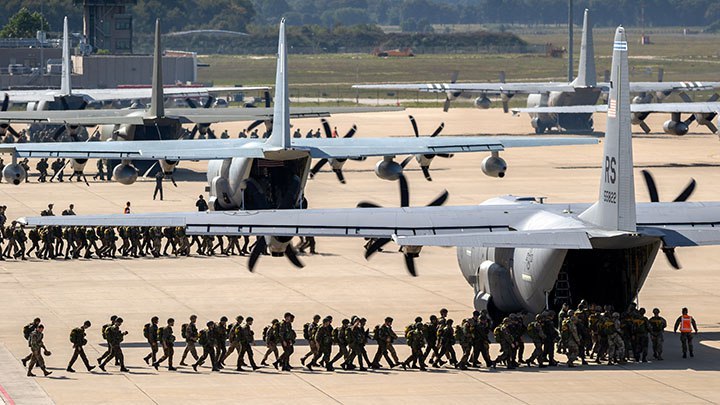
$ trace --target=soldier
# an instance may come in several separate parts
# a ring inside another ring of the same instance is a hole
[[[31,228],[28,234],[30,240],[32,244],[30,249],[27,252],[28,257],[34,250],[37,258],[41,258],[40,257],[41,248],[39,243],[41,239],[40,235],[39,228]]]
[[[699,332],[694,318],[688,314],[688,308],[682,308],[682,315],[678,317],[674,325],[673,333],[677,333],[678,327],[681,333],[680,337],[682,348],[683,358],[687,358],[687,354],[689,350],[690,357],[694,357],[693,344],[693,329],[695,334]]]
[[[589,347],[585,348],[590,352],[588,357],[592,358],[597,353],[599,349],[600,313],[599,307],[592,303],[590,306],[588,318],[588,326],[590,334],[591,343]]]
[[[414,324],[409,325],[406,328],[405,335],[408,345],[411,349],[411,354],[402,364],[403,369],[406,370],[411,363],[416,360],[419,362],[421,372],[427,370],[424,360],[422,350],[425,344],[425,340],[422,329],[423,329],[422,317],[417,317]]]
[[[96,165],[97,171],[95,175],[93,176],[93,180],[97,180],[98,178],[102,181],[105,181],[105,177],[104,164],[103,159],[98,159]]]
[[[268,366],[267,362],[266,362],[270,354],[273,353],[275,357],[275,362],[272,364],[277,365],[279,359],[277,345],[279,341],[279,328],[280,324],[278,319],[273,319],[270,325],[266,326],[263,330],[263,340],[266,344],[267,350],[261,362],[261,365]]]
[[[101,329],[101,333],[103,340],[108,341],[108,332],[110,328],[114,325],[116,320],[119,317],[116,315],[112,315],[108,324],[103,325]],[[109,343],[108,343],[106,351],[97,359],[97,364],[101,364],[104,359],[111,355],[111,347]]]
[[[30,167],[29,162],[30,161],[26,158],[20,162],[20,166],[25,170],[26,174],[25,179],[25,183],[28,183],[29,181]]]
[[[318,351],[318,346],[315,340],[315,335],[319,327],[319,323],[321,318],[319,314],[315,314],[312,321],[307,323],[303,327],[303,335],[304,339],[308,342],[310,351],[303,356],[300,361],[302,365],[305,365],[305,361],[312,356],[313,358],[317,355]],[[310,367],[307,368],[311,369]]]
[[[228,319],[226,316],[222,316],[219,322],[215,325],[214,332],[215,336],[213,337],[214,343],[216,346],[216,350],[217,368],[224,369],[221,359],[224,359],[227,352],[226,345],[228,328],[227,330],[227,323]]]
[[[451,365],[456,366],[457,364],[456,354],[453,347],[455,343],[453,320],[442,317],[442,325],[438,331],[437,335],[438,337],[438,344],[439,350],[436,361],[432,364],[434,368],[441,367],[444,363],[441,357],[446,356]],[[445,315],[447,315],[446,311]]]
[[[36,328],[32,332],[29,337],[29,345],[31,349],[31,356],[28,367],[27,376],[30,377],[35,377],[31,370],[37,365],[41,369],[46,377],[50,375],[52,372],[46,370],[43,354],[50,357],[51,353],[45,346],[43,340],[44,325],[38,324]]]
[[[62,160],[58,157],[51,165],[51,169],[52,169],[54,173],[49,182],[53,182],[53,179],[57,178],[59,182],[64,182],[63,177],[63,171],[65,164],[64,159]]]
[[[381,368],[380,363],[381,356],[385,358],[390,368],[393,368],[397,365],[392,361],[388,355],[388,346],[392,341],[392,326],[393,318],[389,317],[386,317],[383,324],[376,326],[373,335],[375,341],[377,342],[378,348],[373,360],[370,365],[372,369],[377,369]]]
[[[199,195],[198,199],[195,204],[198,210],[198,212],[204,212],[208,210],[208,205],[203,195]]]
[[[513,362],[513,353],[516,349],[513,335],[511,329],[511,321],[509,317],[506,317],[501,324],[496,327],[493,332],[496,342],[500,344],[501,348],[501,354],[493,361],[493,368],[498,363],[503,362],[506,364],[508,369],[514,369],[518,366]]]
[[[208,321],[206,325],[207,327],[198,333],[198,343],[203,347],[203,353],[192,366],[193,370],[197,372],[197,367],[202,365],[208,357],[210,357],[212,366],[212,371],[221,371],[219,370],[215,354],[216,345],[214,341],[215,332],[214,330],[216,326],[213,321]]]
[[[523,363],[524,346],[524,342],[522,338],[526,331],[526,327],[524,324],[521,314],[510,314],[511,321],[510,328],[514,340],[515,348],[513,362],[518,363]]]
[[[158,371],[159,364],[167,360],[168,362],[168,371],[174,371],[178,370],[173,365],[174,346],[175,338],[173,333],[174,319],[172,318],[168,318],[166,326],[158,329],[157,333],[157,337],[161,344],[163,349],[163,355],[159,360],[155,361],[153,356],[153,367]]]
[[[430,321],[424,325],[423,330],[424,337],[427,344],[425,351],[423,355],[423,360],[427,360],[432,351],[432,355],[429,360],[428,364],[434,364],[435,360],[439,360],[437,345],[437,338],[439,326],[439,322],[436,315],[430,315]]]
[[[131,214],[131,202],[127,200],[126,205],[123,211],[124,214]]]
[[[48,170],[49,166],[47,158],[42,158],[36,165],[36,170],[38,170],[39,174],[38,182],[46,182],[47,180]]]
[[[169,247],[172,247],[172,251],[174,254],[177,250],[175,235],[175,227],[165,227],[162,232],[164,237],[166,238],[165,246],[164,246],[162,254],[163,256],[167,256],[168,254],[167,252]]]
[[[158,171],[155,176],[155,183],[156,183],[153,195],[153,200],[155,200],[157,196],[158,192],[160,195],[160,199],[162,202],[163,198],[163,183],[162,183],[165,176],[162,170],[158,170]]]
[[[41,318],[35,318],[32,322],[28,324],[23,327],[23,335],[25,339],[28,343],[29,348],[30,347],[29,340],[31,335],[41,323]],[[27,366],[27,362],[32,358],[32,350],[31,353],[21,360],[24,367]]]
[[[664,331],[667,326],[667,322],[664,318],[660,316],[660,310],[657,308],[653,308],[653,317],[649,319],[650,331],[650,335],[652,343],[653,353],[653,358],[656,360],[663,360],[662,354],[663,350],[664,337],[663,335]]]
[[[633,352],[636,362],[647,362],[647,358],[649,339],[649,331],[650,327],[648,318],[645,315],[646,311],[645,308],[641,308],[634,319],[635,326],[634,331],[635,334],[634,339],[634,345]]]
[[[445,323],[447,319],[448,314],[448,310],[446,308],[442,308],[439,312],[440,313],[440,317],[438,319],[439,325],[441,326],[445,325]]]
[[[84,257],[87,259],[91,257],[93,252],[94,251],[97,256],[100,257],[99,249],[97,245],[98,237],[97,233],[93,227],[87,227],[85,231],[85,235],[87,243],[86,244],[86,251]]]
[[[273,365],[277,368],[281,366],[282,371],[291,371],[290,358],[294,351],[294,346],[296,338],[296,334],[292,327],[295,316],[288,312],[284,314],[284,318],[279,330],[280,334],[280,342],[283,348],[283,352],[279,360]]]
[[[580,337],[577,328],[578,319],[573,310],[569,310],[566,317],[563,320],[560,331],[561,331],[561,338],[566,351],[568,367],[575,367],[574,362],[578,357],[580,345]]]
[[[332,333],[333,335],[332,316],[328,316],[323,319],[322,324],[317,330],[313,339],[318,349],[312,360],[308,365],[308,369],[312,371],[312,366],[318,366],[317,362],[322,355],[321,363],[325,364],[326,370],[329,371],[334,371],[334,368],[331,363],[331,355],[333,340]]]
[[[367,365],[370,366],[371,363],[366,349],[365,348],[368,342],[369,338],[369,331],[366,327],[367,322],[366,318],[360,318],[361,333],[362,331],[361,337],[361,341],[360,339],[361,344],[360,348],[362,357]]]
[[[534,350],[530,357],[524,363],[529,367],[537,360],[540,368],[546,368],[547,366],[543,364],[544,355],[543,350],[543,342],[545,339],[545,335],[542,327],[543,319],[541,314],[537,314],[534,321],[530,322],[527,327],[527,333],[534,345]]]
[[[27,260],[26,255],[26,246],[27,236],[25,233],[23,225],[17,226],[14,231],[14,238],[16,245],[16,252],[14,256],[17,260],[18,256],[22,260]]]
[[[345,340],[349,347],[349,354],[345,361],[341,366],[345,370],[352,370],[356,368],[353,363],[355,358],[358,358],[361,372],[367,370],[363,365],[362,351],[361,347],[363,336],[362,338],[363,331],[360,325],[360,318],[354,315],[351,319],[349,327],[345,329]]]
[[[228,327],[228,340],[229,346],[223,358],[219,359],[220,363],[224,365],[225,361],[234,351],[238,351],[238,368],[242,363],[242,359],[240,358],[240,354],[242,349],[241,344],[241,334],[242,324],[244,317],[239,314],[236,318],[236,322],[232,324]]]
[[[129,372],[124,363],[124,355],[122,351],[121,344],[128,332],[120,329],[123,322],[122,318],[118,317],[115,321],[115,324],[107,329],[108,342],[111,349],[111,354],[99,366],[101,370],[106,371],[105,367],[110,360],[116,357],[119,363],[121,372]]]
[[[554,311],[548,311],[543,318],[544,319],[543,326],[543,332],[545,336],[545,339],[543,343],[544,357],[548,362],[549,366],[556,366],[558,363],[555,361],[554,356],[555,351],[554,348],[555,342],[558,337],[559,333],[554,325],[554,321],[555,316]]]
[[[626,363],[626,352],[623,339],[621,335],[623,331],[619,313],[613,312],[611,320],[609,324],[608,339],[608,365],[611,365],[615,363],[622,364]]]
[[[197,315],[191,315],[189,319],[190,319],[190,323],[182,325],[181,330],[182,336],[185,340],[186,344],[186,347],[181,358],[180,366],[186,366],[188,365],[184,362],[189,352],[196,361],[199,359],[195,346],[195,345],[198,340],[198,332],[196,324],[197,320]]]
[[[88,372],[92,371],[96,367],[90,365],[86,355],[84,351],[83,346],[87,344],[87,340],[85,338],[87,329],[91,327],[91,322],[87,319],[82,326],[73,329],[70,334],[70,340],[73,345],[73,349],[74,351],[66,370],[68,372],[74,373],[76,371],[71,368],[79,356],[86,367]]]
[[[254,361],[254,354],[252,349],[252,345],[254,345],[254,333],[252,330],[252,325],[254,320],[251,316],[246,319],[245,325],[241,327],[240,334],[241,349],[239,352],[237,368],[237,371],[244,371],[241,367],[243,359],[245,354],[247,354],[249,362],[251,366],[253,371],[257,370],[259,368]]]
[[[348,319],[343,319],[341,322],[341,326],[336,327],[333,331],[333,341],[338,347],[339,352],[330,362],[331,367],[337,360],[343,359],[343,366],[349,355],[347,348],[348,344],[347,337],[347,329],[349,328],[350,320]]]
[[[568,303],[563,303],[560,311],[558,312],[557,327],[558,331],[561,327],[563,322],[567,317],[570,309]],[[565,348],[561,339],[557,346],[557,354],[565,354]]]
[[[483,310],[476,316],[477,311],[473,312],[473,317],[475,325],[471,338],[473,347],[473,358],[472,363],[474,367],[479,367],[479,355],[481,354],[488,368],[494,366],[489,353],[490,341],[488,335],[492,330],[492,322],[488,315],[487,310]]]
[[[464,319],[461,324],[455,327],[454,335],[456,343],[460,344],[462,351],[462,356],[456,367],[461,370],[467,370],[468,362],[471,352],[472,348],[471,335],[471,327],[469,319]]]
[[[158,327],[159,319],[157,316],[153,316],[150,323],[145,324],[143,328],[143,335],[150,346],[151,352],[142,359],[149,365],[155,363],[157,359],[156,357],[158,350],[158,341],[160,340],[161,334],[158,333]],[[152,358],[152,363],[149,362]]]

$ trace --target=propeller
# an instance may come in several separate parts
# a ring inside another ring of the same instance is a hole
[[[0,124],[0,130],[4,130],[3,135],[7,132],[10,132],[15,138],[19,137],[18,132],[11,126],[9,122]],[[8,110],[10,102],[9,95],[5,92],[4,98],[0,107],[0,111],[4,112]]]
[[[271,106],[272,99],[269,91],[264,91],[265,108],[270,108]],[[265,123],[267,121],[265,120],[255,120],[257,121],[253,121],[247,129],[248,133],[254,129],[261,124]]]
[[[433,181],[429,171],[430,164],[433,158],[438,157],[449,158],[453,156],[452,154],[426,154],[424,155],[410,156],[404,160],[400,165],[404,168],[415,156],[418,161],[425,178],[428,181]],[[409,115],[409,119],[416,137],[420,137],[417,123],[415,118],[411,115]],[[431,138],[439,135],[444,130],[445,125],[443,121],[438,127],[430,136]]]
[[[266,238],[265,236],[259,236],[250,253],[248,268],[250,272],[253,272],[261,255],[265,253],[268,246]],[[303,268],[304,265],[297,256],[297,252],[290,242],[293,237],[275,237],[278,242],[287,243],[283,254],[296,268]]]
[[[332,169],[341,184],[346,184],[346,180],[342,171],[342,167],[347,159],[334,159]],[[331,160],[324,158],[318,161],[310,170],[309,177],[312,178]],[[333,136],[331,127],[329,123],[326,119],[322,118],[321,122],[326,138],[332,138]],[[342,138],[352,138],[357,131],[357,126],[354,124]],[[364,160],[362,159],[353,159],[356,160]]]
[[[646,170],[641,170],[650,196],[651,203],[656,203],[660,201],[656,183],[651,173]],[[696,182],[692,177],[690,181],[683,190],[672,202],[684,202],[688,200],[693,193],[696,187]],[[675,248],[666,246],[665,240],[663,238],[662,243],[663,243],[662,250],[671,266],[676,269],[680,269],[681,268],[675,254]]]
[[[210,124],[195,123],[191,131],[190,135],[190,139],[194,139],[198,132],[211,132],[210,128]],[[205,109],[211,108],[215,98],[211,96],[209,96],[205,103],[201,107]],[[195,102],[195,101],[190,98],[186,98],[185,100],[188,105],[191,109],[195,109],[199,107]]]
[[[391,242],[391,238],[374,238],[369,240],[366,245],[365,258],[368,259],[374,254],[381,250],[384,246]],[[400,207],[409,207],[409,189],[406,177],[401,173],[399,178],[400,192]],[[417,253],[408,253],[407,249],[403,249],[404,260],[406,265],[407,270],[411,276],[416,277],[417,273],[414,260],[417,256]],[[449,191],[445,190],[426,206],[443,206],[449,197]],[[357,204],[357,208],[381,208],[382,206],[373,202],[363,201]]]
[[[58,141],[64,133],[71,127],[68,123],[63,125],[59,126],[53,131],[52,138],[56,141]],[[66,111],[71,109],[66,96],[61,96],[59,99],[62,109]],[[88,105],[87,101],[83,100],[76,110],[85,110]],[[76,134],[70,132],[70,135],[73,141],[79,141]]]
[[[446,93],[446,98],[443,107],[443,111],[448,113],[450,106],[451,101],[450,94]],[[451,73],[451,77],[450,84],[455,84],[457,81],[459,75],[459,71],[454,71]],[[453,97],[457,97],[461,94],[459,93],[453,93]]]
[[[698,121],[699,125],[705,125],[712,133],[717,133],[718,129],[711,121],[717,116],[717,113],[713,112],[714,113],[702,114],[692,114],[687,120],[683,121],[688,125],[694,121]],[[707,102],[713,102],[717,101],[720,97],[719,93],[715,93],[707,99]],[[681,96],[685,102],[692,102],[692,100],[686,101],[690,99],[689,98],[686,93],[680,93],[686,97]],[[698,119],[698,115],[699,115],[703,118],[702,120]]]

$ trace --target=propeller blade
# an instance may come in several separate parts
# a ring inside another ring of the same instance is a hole
[[[447,158],[451,158],[455,155],[451,154],[438,154],[434,156],[437,156],[435,157]]]
[[[689,118],[684,121],[685,124],[689,126],[692,122],[696,121],[696,119],[697,119],[695,114],[691,114]]]
[[[374,239],[372,243],[367,248],[364,256],[367,259],[371,256],[376,253],[383,247],[390,242],[391,242],[391,239],[387,238],[377,238],[379,239]]]
[[[684,202],[688,200],[689,198],[693,193],[696,187],[696,182],[695,180],[691,178],[691,180],[682,192],[677,196],[673,202]]]
[[[332,133],[331,128],[329,123],[326,119],[322,118],[321,121],[322,127],[324,131],[326,138],[332,138]]]
[[[197,104],[190,98],[186,98],[185,100],[189,107],[193,109],[195,109],[197,108]]]
[[[199,128],[197,124],[196,123],[191,131],[190,135],[190,139],[194,139],[196,135],[199,130]]]
[[[659,202],[659,197],[655,181],[653,177],[650,172],[646,170],[641,170],[644,177],[645,181],[650,197],[651,202]]]
[[[450,98],[446,96],[445,103],[444,101],[443,108],[443,112],[448,112],[450,107],[451,102]]]
[[[680,92],[679,95],[682,100],[687,103],[691,103],[693,102],[691,98],[688,94],[684,92]]]
[[[664,76],[664,67],[663,69],[662,67],[658,69],[658,76],[657,81],[659,82],[663,82]],[[608,81],[610,80],[605,80]]]
[[[265,238],[266,237],[259,237],[250,254],[248,266],[250,272],[253,272],[259,258],[266,248],[267,244]]]
[[[62,107],[63,110],[70,110],[69,104],[68,103],[66,97],[62,96],[61,98],[60,96],[60,100]]]
[[[506,99],[502,100],[502,105],[504,114],[509,112],[509,100],[504,100]]]
[[[65,125],[62,125],[55,129],[52,135],[52,137],[56,142],[58,139],[66,130],[67,129]]]
[[[649,127],[645,121],[640,121],[639,125],[643,131],[647,134],[648,134],[651,132],[651,128]]]
[[[147,178],[148,177],[150,173],[158,163],[156,160],[146,171],[142,176],[143,178]]]
[[[264,123],[264,120],[256,120],[248,126],[247,130],[248,132],[253,130],[254,129],[258,126]]]
[[[451,72],[451,78],[450,83],[454,84],[455,83],[456,83],[459,76],[459,71],[456,70]]]
[[[6,92],[1,106],[0,111],[7,111],[9,107],[9,96]]]
[[[88,102],[85,100],[84,99],[80,105],[79,104],[78,110],[85,110],[88,105]]]
[[[288,244],[285,250],[285,255],[288,259],[295,267],[299,268],[303,268],[304,264],[300,260],[297,255],[297,253],[291,244]]]
[[[400,207],[409,207],[409,189],[407,180],[404,174],[401,173],[399,177],[400,191]]]
[[[321,159],[314,165],[310,171],[310,178],[313,178],[320,170],[324,165],[328,163],[328,160],[323,158],[324,159]]]
[[[421,169],[426,180],[428,181],[432,181],[431,174],[430,176],[429,170],[429,166],[421,166]]]
[[[364,202],[359,202],[356,207],[359,208],[380,208],[383,207],[379,205],[371,202],[367,202],[363,201]]]
[[[212,104],[214,103],[215,99],[213,96],[209,96],[205,103],[203,107],[204,108],[206,109],[211,108]]]
[[[352,138],[355,134],[357,131],[357,127],[354,123],[353,125],[349,131],[348,131],[344,137],[345,138]]]
[[[419,133],[417,124],[415,118],[411,115],[409,115],[409,118],[413,128],[414,133],[416,137],[419,137]]]
[[[716,93],[715,93],[710,97],[708,98],[707,102],[713,102],[717,101],[720,98],[720,94]]]
[[[681,267],[679,263],[675,254],[675,249],[673,248],[663,247],[662,250],[671,266],[675,269],[677,270],[681,269]]]
[[[14,137],[19,138],[19,134],[12,126],[8,125],[6,129],[7,131],[11,133]]]
[[[413,155],[411,155],[407,157],[401,162],[401,167],[404,168],[408,165],[411,160],[416,156]]]
[[[404,254],[404,258],[407,270],[410,275],[414,277],[417,277],[417,272],[416,270],[414,257],[410,256],[411,255]]]
[[[264,93],[265,105],[266,108],[270,108],[271,106],[271,96],[269,91],[265,91]]]
[[[449,192],[445,189],[442,193],[431,202],[427,205],[428,207],[433,206],[440,206],[444,205],[447,200],[449,196]]]
[[[344,175],[341,169],[335,169],[337,170],[333,170],[341,184],[346,184],[346,179],[345,181]]]
[[[443,130],[445,126],[444,122],[440,124],[440,125],[431,136],[431,137],[435,137],[440,134]]]
[[[716,133],[718,132],[718,128],[709,120],[705,123],[705,125],[712,133]]]

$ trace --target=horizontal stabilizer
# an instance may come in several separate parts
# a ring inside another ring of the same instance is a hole
[[[507,248],[571,249],[593,249],[588,236],[583,230],[541,230],[539,231],[508,231],[434,235],[414,236],[397,236],[393,238],[400,246],[430,246],[453,247],[484,247]]]

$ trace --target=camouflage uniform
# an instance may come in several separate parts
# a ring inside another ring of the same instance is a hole
[[[652,340],[653,355],[654,359],[658,360],[662,360],[664,338],[663,334],[666,327],[667,327],[667,323],[665,319],[659,315],[659,309],[656,313],[654,310],[654,316],[649,319],[651,342]]]
[[[610,322],[608,333],[608,364],[612,364],[615,362],[622,363],[626,362],[624,342],[622,336],[622,324],[618,313],[617,312],[612,315],[612,319]]]
[[[321,363],[324,363],[327,371],[333,371],[334,369],[331,364],[331,355],[333,340],[332,333],[333,335],[332,318],[327,317],[323,320],[323,324],[319,326],[315,334],[314,339],[318,348],[318,351],[312,360],[309,366],[316,366],[318,361],[322,355]]]
[[[159,364],[167,360],[168,362],[168,370],[173,371],[177,369],[173,366],[174,344],[176,339],[173,333],[174,320],[170,319],[166,326],[162,328],[162,333],[158,335],[158,339],[163,349],[163,356],[158,360],[153,362],[153,366],[157,371]]]
[[[252,345],[254,345],[254,333],[251,327],[253,322],[253,317],[248,317],[244,326],[241,327],[240,334],[241,349],[238,358],[238,371],[242,370],[241,369],[241,364],[245,354],[247,354],[248,360],[253,370],[255,370],[259,368],[254,361],[254,354],[252,349]]]
[[[188,354],[191,354],[193,358],[197,361],[199,359],[195,345],[198,340],[198,332],[196,324],[195,319],[191,319],[191,322],[187,324],[186,329],[186,335],[185,337],[186,347],[181,358],[181,362],[180,365],[186,365],[185,360]]]
[[[296,338],[296,334],[292,327],[292,321],[295,317],[290,314],[286,314],[289,316],[286,316],[280,325],[279,332],[280,342],[283,349],[283,352],[278,362],[283,371],[291,371],[290,364],[290,358],[294,351],[294,346]]]
[[[580,347],[580,337],[578,333],[577,326],[578,319],[570,310],[567,317],[565,317],[561,326],[561,338],[566,351],[568,367],[574,367],[574,361],[578,358]]]
[[[216,334],[214,330],[216,326],[213,321],[209,321],[206,328],[202,330],[198,333],[198,343],[203,347],[203,353],[191,367],[197,372],[197,367],[201,366],[209,356],[212,364],[212,371],[221,371],[218,367],[215,349],[216,343],[214,339]]]
[[[317,355],[318,351],[318,345],[315,339],[315,335],[319,327],[320,315],[315,315],[312,322],[306,323],[303,327],[303,337],[307,340],[309,347],[310,351],[304,355],[301,359],[301,364],[305,365],[305,361],[309,358],[313,358]]]
[[[82,326],[74,328],[70,334],[70,340],[73,346],[73,354],[65,371],[71,372],[75,371],[71,368],[79,356],[89,372],[95,367],[90,365],[83,347],[87,344],[87,340],[85,338],[86,334],[85,329],[90,327],[90,322],[86,321]]]
[[[403,369],[406,369],[413,361],[417,360],[419,363],[421,371],[426,371],[426,367],[423,356],[422,350],[426,343],[424,337],[422,321],[417,318],[415,324],[411,325],[406,328],[406,337],[408,346],[411,348],[411,354],[402,364]]]
[[[50,353],[46,348],[43,341],[44,336],[43,331],[44,329],[39,326],[30,334],[29,343],[32,354],[28,367],[27,376],[34,376],[32,373],[32,369],[37,365],[43,372],[45,376],[46,376],[52,373],[46,370],[43,354],[49,355]]]
[[[538,314],[535,318],[535,320],[529,323],[527,327],[527,333],[533,342],[534,348],[530,358],[528,358],[525,362],[529,367],[537,359],[540,368],[546,367],[543,363],[544,357],[543,346],[543,342],[546,338],[542,325],[543,321],[542,315]]]
[[[444,320],[441,321],[442,325],[437,332],[438,344],[439,349],[436,360],[433,365],[433,367],[439,367],[443,365],[442,357],[446,356],[451,365],[457,365],[456,353],[453,347],[455,340],[453,323],[452,319]]]
[[[278,320],[274,319],[271,324],[265,327],[263,331],[263,339],[265,342],[267,350],[261,362],[261,365],[267,365],[266,361],[271,353],[274,353],[275,357],[275,361],[273,364],[277,367],[278,361],[279,359],[277,346],[279,339],[279,328],[280,324]]]

